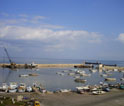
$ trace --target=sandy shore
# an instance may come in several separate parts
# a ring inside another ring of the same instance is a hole
[[[11,94],[9,93],[7,94],[3,93],[5,94],[0,94],[1,95],[8,96],[16,98],[18,94],[19,95],[23,95],[23,96],[31,99],[32,98],[39,100],[41,104],[41,106],[124,106],[124,90],[120,90],[114,89],[112,91],[103,95],[96,95],[86,94],[88,93],[84,94],[79,94],[70,92],[68,93],[62,93],[46,94],[40,94],[40,95],[36,93],[20,93]]]

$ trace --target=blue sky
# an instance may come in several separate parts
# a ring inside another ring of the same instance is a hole
[[[74,59],[85,59],[108,60],[124,60],[124,14],[123,15],[124,9],[124,0],[0,0],[0,57],[5,55],[2,47],[6,47],[12,57],[38,57],[43,58]]]

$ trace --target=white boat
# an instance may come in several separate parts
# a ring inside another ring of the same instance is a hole
[[[46,89],[42,88],[39,89],[41,93],[46,93],[48,91]]]
[[[10,82],[9,87],[11,89],[16,89],[18,86],[16,82]]]
[[[95,91],[99,90],[97,89],[99,88],[95,87],[91,89],[92,92]]]
[[[82,71],[78,70],[74,73],[79,74],[85,74],[85,71]]]
[[[76,87],[77,91],[81,90],[85,91],[89,91],[90,89],[88,85],[84,86]]]
[[[114,69],[115,72],[119,70],[118,69]]]
[[[36,65],[33,61],[31,64],[32,67],[36,67],[37,65],[37,63]]]
[[[104,77],[107,77],[107,74],[103,74],[100,76]]]
[[[66,89],[60,89],[60,92],[65,93],[72,91],[69,89],[70,90]]]
[[[92,70],[90,71],[94,73],[98,70],[94,69]]]
[[[92,94],[96,95],[105,94],[106,92],[99,90],[95,91],[92,91]]]
[[[9,89],[9,91],[8,89],[9,93],[13,93],[17,92],[17,89]]]
[[[30,64],[26,64],[26,68],[29,68],[27,67],[32,68],[36,68],[38,65],[33,62]]]
[[[18,92],[25,92],[26,88],[26,87],[25,83],[20,83],[19,87],[18,88]]]
[[[76,77],[76,79],[81,77],[79,76],[74,76],[75,79]]]
[[[27,87],[26,88],[27,93],[28,92],[32,92],[32,88],[33,87],[29,86]]]
[[[6,83],[2,83],[2,88],[3,90],[7,90],[8,89],[8,85]]]
[[[3,93],[8,91],[8,85],[6,83],[2,83],[2,86],[0,88],[0,93]]]
[[[76,74],[74,73],[68,73],[68,75],[72,76]]]
[[[30,75],[26,74],[20,74],[19,77],[28,77]]]

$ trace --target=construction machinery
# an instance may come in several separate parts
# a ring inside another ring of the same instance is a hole
[[[9,68],[14,69],[16,68],[16,63],[13,62],[10,57],[6,48],[4,46],[4,50],[9,60],[10,65],[6,66]]]

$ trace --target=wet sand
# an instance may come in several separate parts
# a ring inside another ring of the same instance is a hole
[[[124,106],[124,90],[120,90],[114,89],[112,91],[103,95],[92,95],[87,93],[83,94],[71,93],[73,92],[65,93],[59,93],[49,94],[45,94],[29,93],[21,93],[9,94],[11,93],[6,94],[4,93],[5,94],[0,94],[1,95],[13,97],[15,97],[16,99],[17,95],[24,95],[22,96],[27,97],[31,99],[32,98],[39,100],[41,104],[41,106]]]

